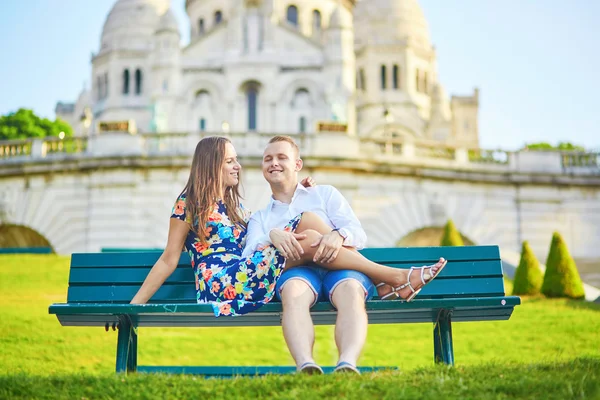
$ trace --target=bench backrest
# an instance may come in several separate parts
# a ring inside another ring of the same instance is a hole
[[[431,298],[481,297],[504,296],[504,287],[502,267],[498,246],[466,246],[462,247],[381,248],[362,249],[361,253],[373,261],[390,266],[405,268],[435,263],[439,257],[446,257],[448,264],[438,278],[424,288],[416,299]],[[127,303],[132,299],[150,270],[161,254],[160,250],[140,252],[110,253],[77,253],[72,255],[67,303]],[[150,301],[154,303],[194,303],[196,298],[195,289],[195,280],[187,253],[182,253],[178,267]]]

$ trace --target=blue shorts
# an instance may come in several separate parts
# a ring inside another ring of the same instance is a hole
[[[332,300],[332,296],[335,289],[340,283],[349,279],[354,279],[360,283],[365,293],[365,301],[371,299],[375,293],[375,287],[371,280],[364,274],[360,272],[351,270],[342,270],[332,271],[316,266],[302,266],[285,270],[276,285],[276,299],[281,301],[281,291],[286,283],[292,279],[299,279],[306,282],[315,295],[315,299],[312,305],[316,304],[319,301],[329,301],[333,305]]]

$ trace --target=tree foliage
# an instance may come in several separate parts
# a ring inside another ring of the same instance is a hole
[[[565,297],[575,299],[582,299],[585,295],[583,285],[574,261],[569,252],[565,242],[559,232],[554,232],[551,245],[546,263],[546,270],[542,286],[542,293],[548,297]]]
[[[52,121],[46,118],[42,118],[38,116],[30,109],[20,108],[19,110],[0,117],[0,140],[12,140],[30,138],[41,138],[51,136],[59,136],[60,132],[64,132],[65,137],[69,137],[73,135],[73,131],[70,125],[66,122],[58,118]]]
[[[464,242],[460,233],[455,226],[452,220],[448,220],[444,228],[444,233],[441,241],[440,246],[464,246]]]
[[[540,294],[543,281],[543,275],[539,265],[539,263],[528,242],[524,241],[522,245],[522,249],[520,261],[514,277],[513,295],[535,295]]]
[[[585,148],[581,146],[573,144],[569,142],[560,142],[555,146],[549,143],[545,142],[539,142],[537,143],[531,143],[524,146],[522,150],[538,150],[545,151],[543,150],[554,151],[585,151]]]

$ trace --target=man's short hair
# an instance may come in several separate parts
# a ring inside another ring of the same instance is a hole
[[[284,135],[277,135],[270,139],[269,144],[280,142],[286,142],[290,144],[295,151],[298,158],[300,157],[300,154],[299,147],[293,139],[292,137]]]

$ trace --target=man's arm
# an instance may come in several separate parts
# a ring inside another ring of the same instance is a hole
[[[313,259],[316,262],[324,262],[329,263],[335,260],[342,246],[351,247],[362,249],[366,243],[366,235],[349,204],[337,189],[331,186],[320,187],[320,194],[328,217],[334,226],[334,231],[324,235],[316,242],[311,245],[318,248]]]
[[[353,211],[350,205],[343,195],[333,186],[328,186],[329,194],[327,199],[327,193],[323,193],[324,197],[327,214],[333,224],[335,229],[338,229],[340,234],[344,239],[343,246],[354,247],[358,249],[362,249],[366,246],[367,238],[366,234],[360,222]]]

